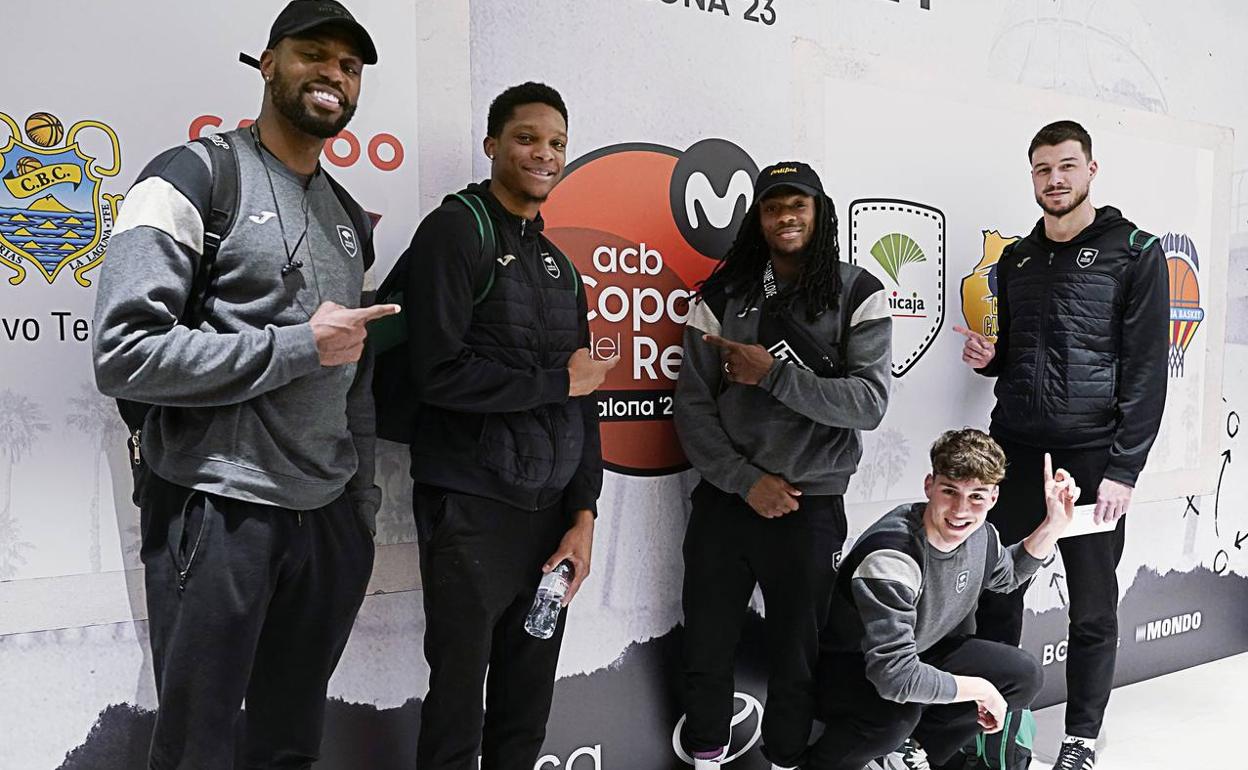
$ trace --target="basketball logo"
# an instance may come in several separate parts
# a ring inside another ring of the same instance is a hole
[[[1189,237],[1182,234],[1168,233],[1160,239],[1165,252],[1169,283],[1170,336],[1169,373],[1171,377],[1182,377],[1184,372],[1185,354],[1205,314],[1200,302],[1200,289],[1197,275],[1199,260],[1195,246]]]
[[[42,164],[35,158],[27,156],[20,159],[16,165],[17,174],[22,175],[30,173],[42,167]]]
[[[44,111],[31,114],[23,124],[0,111],[0,266],[13,272],[6,277],[9,285],[19,285],[32,273],[52,284],[62,272],[72,273],[73,281],[83,288],[92,285],[86,274],[102,262],[121,196],[101,190],[103,180],[117,175],[120,169],[120,142],[111,127],[94,120],[79,120],[67,129],[58,117]],[[101,162],[79,144],[78,136],[89,129],[103,133],[106,162]]]
[[[59,143],[64,136],[64,127],[60,120],[55,116],[45,112],[37,112],[28,117],[24,126],[27,137],[32,143],[41,147],[51,147]]]

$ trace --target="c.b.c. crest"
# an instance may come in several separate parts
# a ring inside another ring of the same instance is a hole
[[[23,129],[8,115],[0,111],[0,121],[11,131],[8,140],[0,149],[0,264],[15,272],[7,280],[12,285],[20,284],[33,271],[51,284],[67,266],[80,286],[90,286],[84,274],[101,263],[122,195],[102,194],[101,183],[104,178],[116,176],[120,168],[120,148],[116,133],[106,124],[91,120],[78,121],[66,132],[57,116],[41,111],[28,116]],[[86,154],[77,141],[79,133],[92,127],[103,132],[111,144],[111,164],[102,168],[95,157]]]

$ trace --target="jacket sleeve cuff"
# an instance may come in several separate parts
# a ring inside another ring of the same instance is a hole
[[[776,359],[768,371],[759,382],[759,386],[768,392],[774,394],[776,386],[780,383],[788,367],[786,361]]]
[[[556,404],[565,402],[569,399],[570,380],[569,371],[565,368],[545,371],[542,376],[543,402]]]
[[[1111,466],[1107,467],[1103,474],[1104,479],[1112,480],[1125,485],[1134,489],[1138,480],[1139,472],[1131,469]]]
[[[273,328],[273,335],[275,356],[289,368],[293,379],[311,374],[320,368],[320,358],[310,323]]]
[[[746,464],[742,469],[738,476],[739,482],[737,486],[734,490],[743,500],[747,498],[749,492],[755,484],[766,472],[754,466]]]
[[[945,704],[952,703],[957,696],[957,683],[953,675],[947,672],[940,671],[939,676],[940,680],[937,693],[933,702],[937,704]]]

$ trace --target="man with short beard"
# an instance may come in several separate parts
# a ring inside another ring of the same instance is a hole
[[[135,489],[140,498],[149,629],[159,705],[150,751],[151,768],[234,768],[233,726],[246,699],[245,766],[307,768],[318,757],[327,687],[364,596],[374,556],[372,528],[380,497],[374,478],[374,431],[365,322],[398,311],[394,306],[359,308],[371,237],[363,211],[319,168],[323,143],[345,126],[355,109],[363,67],[378,61],[373,41],[343,6],[331,0],[295,0],[278,15],[259,63],[266,86],[259,117],[253,125],[212,138],[238,161],[237,218],[219,243],[207,287],[196,281],[206,250],[216,185],[207,146],[196,141],[161,153],[140,173],[115,224],[97,295],[94,348],[97,385],[104,394],[154,406],[133,438],[141,454]]]
[[[1042,508],[1043,482],[1037,470],[1045,453],[1071,472],[1084,494],[1079,503],[1095,503],[1094,521],[1115,525],[1113,529],[1059,542],[1070,595],[1070,623],[1067,665],[1066,735],[1055,767],[1061,770],[1092,770],[1095,744],[1112,687],[1118,638],[1116,568],[1124,549],[1126,509],[1160,425],[1167,386],[1168,280],[1165,255],[1156,238],[1138,229],[1111,206],[1095,209],[1087,196],[1099,168],[1091,153],[1091,136],[1077,122],[1060,121],[1041,128],[1028,147],[1034,193],[1044,215],[1029,235],[1006,248],[997,265],[999,331],[995,342],[962,327],[954,328],[967,337],[962,360],[983,375],[997,377],[990,433],[1005,451],[1010,470],[1000,487],[1000,500],[989,517],[1007,545],[1020,541],[1036,524]],[[985,596],[978,612],[978,634],[983,638],[1017,645],[1021,637],[1024,587],[1010,594]]]

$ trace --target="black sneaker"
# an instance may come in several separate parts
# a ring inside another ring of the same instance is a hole
[[[1052,770],[1094,770],[1095,764],[1095,753],[1091,743],[1078,738],[1067,738],[1063,742],[1058,756]]]

